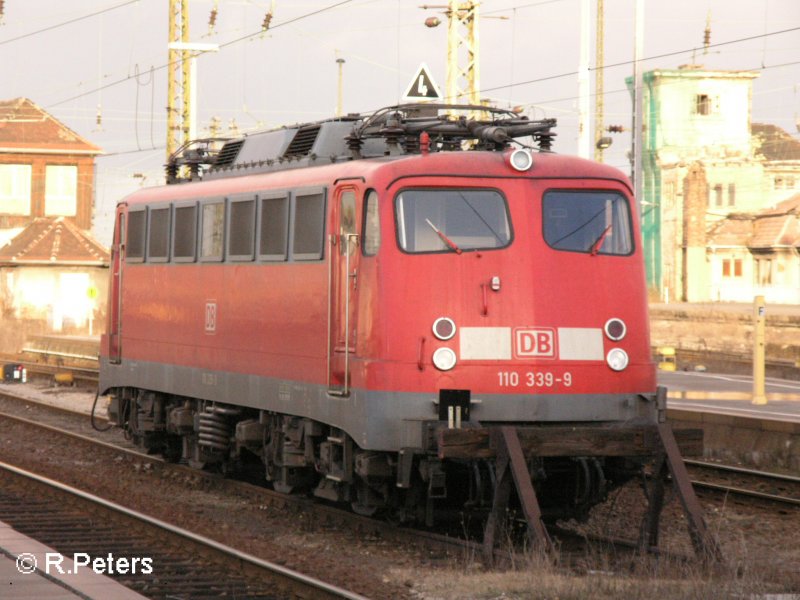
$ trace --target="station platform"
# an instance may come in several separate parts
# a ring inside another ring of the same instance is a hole
[[[788,397],[779,394],[767,395],[767,404],[753,404],[749,394],[744,394],[737,397],[730,394],[715,394],[692,392],[668,392],[667,404],[668,410],[679,410],[778,421],[780,422],[800,424],[800,398]]]
[[[668,409],[690,411],[777,421],[800,424],[800,381],[767,378],[765,389],[766,404],[753,404],[752,399],[752,378],[748,375],[734,375],[699,372],[672,372],[658,371],[658,383],[667,387],[668,391],[667,402]]]
[[[110,578],[96,573],[89,567],[76,568],[70,556],[65,555],[58,565],[60,569],[55,566],[61,556],[57,551],[39,542],[21,534],[5,523],[0,522],[0,598],[14,600],[106,600],[112,598],[116,600],[145,600],[145,597],[121,585]]]

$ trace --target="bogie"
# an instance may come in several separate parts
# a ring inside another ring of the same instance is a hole
[[[306,418],[127,388],[114,390],[108,412],[112,422],[123,429],[126,435],[148,451],[199,469],[214,469],[226,475],[234,475],[253,465],[260,465],[265,479],[277,492],[309,494],[324,500],[350,505],[354,512],[367,516],[379,515],[400,522],[423,522],[430,526],[442,515],[456,514],[483,518],[491,508],[496,479],[494,462],[486,459],[460,460],[439,460],[433,453],[395,453],[361,450],[343,430]],[[584,517],[593,505],[604,499],[609,485],[602,462],[592,458],[533,460],[528,461],[531,478],[540,495],[545,518]],[[637,467],[628,470],[617,468],[614,473],[636,473]]]

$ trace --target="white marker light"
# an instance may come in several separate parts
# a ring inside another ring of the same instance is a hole
[[[509,161],[511,166],[516,170],[522,172],[529,170],[533,164],[533,159],[531,153],[525,149],[516,149],[510,154]]]
[[[619,348],[614,348],[608,352],[606,359],[608,366],[615,371],[622,371],[628,366],[629,358],[626,352]]]
[[[449,348],[438,348],[433,355],[433,363],[436,368],[442,371],[447,371],[452,369],[456,364],[457,360],[455,352]]]

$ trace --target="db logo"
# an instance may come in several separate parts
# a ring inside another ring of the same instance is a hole
[[[205,309],[205,333],[215,333],[217,324],[217,305],[215,301],[206,302]]]
[[[543,328],[519,328],[515,330],[515,358],[555,358],[555,333],[553,329]]]

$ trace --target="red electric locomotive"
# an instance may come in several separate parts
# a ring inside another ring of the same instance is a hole
[[[550,152],[553,120],[531,121],[506,111],[476,107],[486,117],[453,116],[458,107],[405,105],[378,112],[244,136],[212,151],[208,139],[180,153],[168,166],[169,185],[135,192],[117,207],[107,334],[103,337],[100,392],[111,395],[110,417],[146,447],[197,465],[230,469],[259,462],[277,491],[305,491],[330,500],[349,502],[358,513],[391,512],[400,518],[432,520],[437,510],[490,507],[497,480],[498,428],[512,425],[543,517],[580,516],[656,453],[646,433],[656,427],[661,409],[649,343],[645,281],[636,209],[627,177],[612,167]]]

